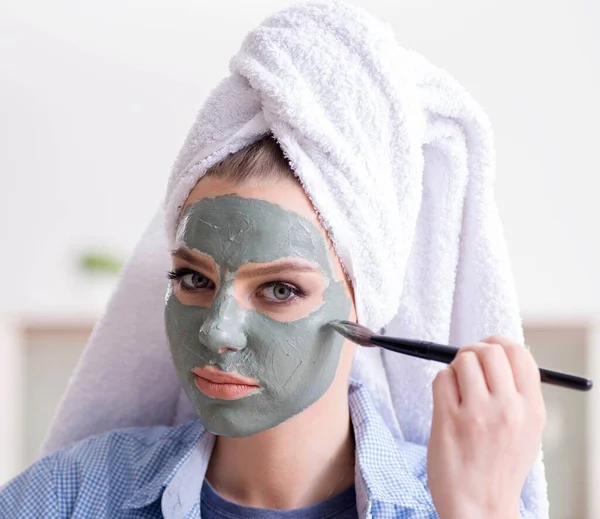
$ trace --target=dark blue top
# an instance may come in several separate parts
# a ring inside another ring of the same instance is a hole
[[[357,519],[356,496],[354,486],[339,494],[317,504],[308,507],[292,510],[281,510],[265,509],[242,506],[227,500],[222,497],[213,489],[206,479],[203,484],[201,496],[201,519]]]

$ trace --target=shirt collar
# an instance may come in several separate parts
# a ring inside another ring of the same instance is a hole
[[[349,389],[349,404],[356,445],[356,469],[355,482],[357,498],[358,517],[370,517],[374,509],[390,508],[397,513],[403,510],[433,510],[433,504],[425,483],[426,463],[425,447],[394,439],[390,431],[375,409],[367,390],[360,382],[351,381]],[[199,419],[174,429],[173,437],[177,446],[155,475],[149,478],[137,477],[134,484],[135,490],[124,505],[125,510],[146,507],[162,497],[162,507],[166,517],[182,517],[187,515],[192,508],[200,506],[201,487],[214,443],[215,437],[202,426]],[[156,462],[150,454],[142,462],[150,465]]]
[[[168,455],[159,455],[151,448],[146,456],[139,462],[140,470],[135,472],[133,486],[134,490],[131,495],[123,504],[123,510],[143,508],[153,503],[163,496],[163,492],[176,480],[180,481],[187,473],[190,467],[196,467],[204,465],[204,472],[195,474],[191,481],[199,478],[203,479],[215,438],[203,426],[198,419],[173,428],[169,435],[172,439],[167,447],[170,451]],[[163,462],[161,467],[151,477],[145,477],[147,467],[149,472],[156,464],[157,458]],[[179,485],[181,489],[188,488],[189,484]]]
[[[357,497],[358,517],[370,517],[374,507],[380,510],[387,508],[394,511],[394,517],[402,511],[426,511],[430,512],[434,509],[430,494],[426,486],[426,447],[412,444],[403,440],[396,440],[375,408],[367,390],[360,382],[351,381],[349,389],[349,403],[356,444],[356,471],[355,482]]]

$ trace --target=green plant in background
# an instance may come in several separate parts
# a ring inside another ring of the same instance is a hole
[[[86,273],[91,275],[106,274],[116,276],[120,271],[123,265],[122,260],[110,253],[97,250],[86,250],[79,257],[79,267]]]

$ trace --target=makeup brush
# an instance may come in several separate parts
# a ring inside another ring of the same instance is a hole
[[[368,329],[356,323],[338,320],[334,320],[328,324],[336,331],[348,339],[362,346],[379,346],[388,350],[407,355],[450,364],[459,352],[459,348],[434,343],[426,341],[387,337],[375,334]],[[570,374],[540,368],[541,382],[549,384],[582,391],[589,391],[593,385],[592,380]]]

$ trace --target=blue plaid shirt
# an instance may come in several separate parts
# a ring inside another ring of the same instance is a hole
[[[160,426],[117,430],[81,441],[40,460],[0,490],[0,518],[5,519],[46,518],[167,519],[185,519],[200,518],[200,499],[203,480],[215,437],[196,420],[177,427]],[[438,517],[426,484],[426,448],[406,442],[396,442],[375,409],[366,390],[361,385],[353,383],[349,391],[349,402],[357,450],[356,481],[357,510],[359,518],[386,519],[433,519]]]

